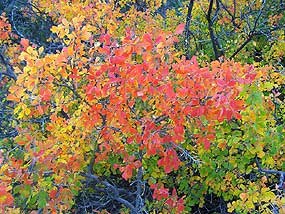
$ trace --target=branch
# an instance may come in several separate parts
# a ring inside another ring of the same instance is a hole
[[[13,79],[16,80],[17,78],[12,67],[8,61],[4,56],[3,53],[0,52],[0,63],[2,63],[6,68],[6,72],[4,73],[1,72],[1,74]]]
[[[258,32],[256,31],[258,24],[258,22],[262,14],[263,10],[265,6],[266,0],[263,0],[261,8],[259,11],[258,15],[254,22],[254,26],[253,27],[250,31],[247,38],[242,44],[229,58],[232,59],[249,43],[255,35],[260,35],[261,33],[262,32]]]
[[[263,0],[262,3],[261,9],[260,9],[257,17],[254,23],[253,31],[257,28],[257,24],[261,16],[266,3],[266,0]]]
[[[107,188],[103,191],[113,200],[115,200],[120,203],[124,205],[131,210],[132,213],[137,213],[136,210],[136,208],[128,201],[120,196],[120,189],[119,189],[114,185],[105,180],[100,180],[98,176],[89,173],[87,174],[81,173],[82,176],[92,180],[96,182],[97,184],[101,184],[105,186]],[[111,191],[111,194],[108,192]]]
[[[190,24],[192,16],[192,11],[194,3],[194,0],[190,0],[190,2],[188,6],[187,16],[186,19],[186,23],[184,31],[185,31],[185,43],[186,55],[186,59],[190,59],[189,48],[190,50],[190,33],[191,35],[190,28]]]
[[[285,172],[283,171],[274,170],[266,169],[261,168],[261,166],[257,158],[256,159],[256,163],[258,167],[259,172],[261,172],[267,174],[279,174],[280,178],[279,176],[279,184],[277,185],[278,189],[283,189],[284,182],[285,178]]]
[[[14,6],[14,7],[11,12],[11,22],[14,29],[18,36],[22,38],[26,38],[25,37],[20,31],[19,32],[15,24],[14,18],[14,14],[15,8],[18,8]]]
[[[231,18],[231,22],[234,26],[234,27],[238,28],[241,26],[237,24],[236,21],[236,14],[235,16],[236,12],[236,1],[234,0],[234,7],[233,5],[234,9],[234,14],[232,14],[229,10],[224,4],[221,0],[217,0],[220,4],[222,7],[227,13]]]
[[[60,80],[56,80],[59,81],[54,83],[55,85],[65,87],[69,89],[74,95],[74,96],[80,100],[81,100],[90,107],[91,107],[91,104],[84,98],[80,96],[80,95],[73,86],[73,85],[71,86],[67,84],[70,83],[63,80],[64,84],[63,84],[59,82],[63,82]]]
[[[144,208],[144,200],[142,199],[143,191],[142,187],[143,181],[142,182],[143,176],[143,170],[142,166],[138,168],[137,178],[135,182],[137,182],[136,189],[136,197],[135,210],[134,214],[139,213],[141,213],[143,208]],[[141,150],[139,152],[139,159],[141,162],[142,164],[143,154]]]
[[[219,5],[217,1],[217,8],[214,16],[212,20],[211,15],[212,13],[214,0],[210,0],[210,2],[208,10],[206,17],[208,24],[208,29],[210,34],[210,38],[212,43],[213,48],[216,61],[221,56],[224,54],[220,47],[220,45],[216,36],[215,35],[213,28],[213,24],[218,14],[219,9]]]
[[[255,34],[251,32],[248,36],[247,38],[239,48],[229,57],[229,59],[233,59],[246,45],[250,42]]]
[[[180,157],[183,159],[188,160],[188,163],[186,163],[187,165],[190,164],[194,163],[195,164],[200,164],[202,163],[198,158],[191,155],[190,152],[180,146],[175,144],[176,143],[172,143],[172,147],[173,146],[179,150],[181,152]]]
[[[155,118],[154,119],[154,123],[158,124],[159,123],[163,121],[165,121],[169,119],[169,116],[167,115],[163,115],[159,116]]]

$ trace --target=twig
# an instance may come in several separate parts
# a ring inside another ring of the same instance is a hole
[[[173,146],[179,150],[181,153],[182,151],[181,157],[185,157],[183,158],[190,160],[188,164],[194,163],[196,164],[200,164],[201,162],[201,161],[197,159],[197,158],[193,156],[185,149],[180,146],[173,143],[172,142],[172,146]]]
[[[64,82],[63,80],[64,84],[59,83],[62,81],[58,80],[57,79],[58,83],[56,82],[54,83],[55,85],[65,87],[69,89],[74,95],[74,96],[80,100],[81,100],[90,107],[91,107],[91,105],[85,98],[81,97],[81,96],[72,86],[68,85],[68,82]]]

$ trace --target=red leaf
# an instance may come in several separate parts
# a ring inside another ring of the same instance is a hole
[[[183,197],[181,198],[177,201],[177,214],[183,213],[183,212],[185,208],[184,204],[184,200]]]
[[[29,45],[29,40],[24,38],[22,38],[20,42],[21,46],[22,46],[23,50],[26,50]]]
[[[42,101],[49,101],[51,96],[51,91],[49,89],[41,88],[40,87],[39,94],[40,96]]]
[[[70,78],[75,79],[80,79],[80,76],[78,75],[78,71],[75,67],[74,69],[73,67],[72,72],[69,76]]]
[[[127,165],[126,167],[122,167],[120,170],[122,173],[123,171],[122,177],[126,180],[127,180],[132,177],[133,166],[131,165]]]
[[[110,59],[111,64],[124,64],[124,63],[126,59],[124,56],[116,56]]]
[[[144,34],[143,39],[145,41],[151,44],[152,44],[152,39],[150,34],[148,33],[146,34]]]
[[[205,139],[204,142],[204,147],[207,151],[210,147],[210,145],[211,145],[209,140],[207,139]]]
[[[101,43],[105,43],[105,45],[109,46],[111,43],[111,38],[109,34],[104,34],[100,36],[99,40]]]
[[[181,163],[177,155],[176,151],[172,149],[168,149],[165,153],[164,151],[164,157],[159,160],[158,161],[158,165],[163,167],[165,172],[165,173],[169,173],[174,170],[178,170],[179,167]]]
[[[186,24],[182,23],[180,24],[176,27],[175,34],[179,34],[178,35],[183,33],[185,26],[185,25]]]
[[[55,199],[58,192],[57,189],[52,189],[49,194],[49,195],[51,199]]]
[[[170,207],[172,208],[176,205],[175,201],[171,198],[167,199],[165,203]]]
[[[244,107],[244,101],[242,100],[231,100],[230,102],[230,106],[234,111],[238,111],[243,109]]]
[[[165,92],[167,96],[169,99],[173,99],[176,98],[176,94],[175,94],[172,86],[170,85],[172,84],[167,84],[166,87],[165,91],[166,90]]]
[[[177,192],[175,188],[173,188],[172,193],[172,198],[173,196],[176,200],[177,196]]]
[[[14,200],[13,201],[13,196],[8,192],[7,188],[4,184],[0,184],[0,207],[4,205],[5,206],[9,206],[13,204]]]
[[[176,135],[183,136],[184,134],[184,129],[183,125],[178,124],[174,127],[174,131]]]
[[[168,198],[169,194],[168,189],[163,187],[165,186],[163,185],[153,184],[150,186],[153,190],[154,188],[153,198],[157,200],[161,200],[167,198]]]

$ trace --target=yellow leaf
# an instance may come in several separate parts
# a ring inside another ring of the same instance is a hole
[[[262,201],[267,202],[271,201],[272,200],[276,198],[274,197],[276,197],[274,193],[268,190],[270,189],[267,188],[262,188],[261,190],[261,194],[260,196]]]
[[[265,154],[263,151],[259,151],[261,152],[258,152],[257,156],[260,158],[262,158],[266,155]]]
[[[7,164],[3,164],[0,168],[0,174],[1,174],[9,168],[9,165]],[[1,175],[1,180],[4,180],[2,176]]]
[[[7,214],[20,214],[21,212],[20,208],[6,208],[5,211]]]
[[[57,34],[59,32],[59,28],[56,26],[52,26],[51,28],[51,32]]]
[[[1,195],[0,198],[0,204],[6,203],[5,202],[5,201],[7,197],[6,195]]]
[[[254,209],[255,207],[253,203],[253,202],[248,200],[248,201],[245,202],[245,204],[246,208],[250,209]]]
[[[26,50],[28,54],[30,54],[32,56],[37,56],[37,52],[34,50],[35,49],[30,46],[26,48],[28,49]]]
[[[44,47],[40,47],[38,51],[40,53],[38,54],[42,54],[44,50]]]
[[[24,118],[24,117],[29,115],[31,112],[31,111],[27,106],[26,104],[22,103],[20,103],[15,109],[14,111],[17,115],[18,113],[18,118],[20,119]]]
[[[280,208],[279,211],[280,214],[285,214],[285,206],[284,206]]]
[[[267,183],[267,177],[265,176],[264,175],[261,179],[261,180],[263,183]]]
[[[86,31],[84,32],[82,32],[81,39],[84,40],[89,40],[90,36],[91,38],[91,33]]]

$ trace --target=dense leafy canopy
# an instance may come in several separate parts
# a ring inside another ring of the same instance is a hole
[[[0,212],[14,213],[38,211],[46,213],[76,212],[83,213],[102,212],[119,213],[190,213],[197,210],[202,212],[269,213],[284,212],[285,207],[284,80],[285,53],[284,27],[284,3],[280,1],[250,1],[248,6],[244,1],[201,0],[179,1],[76,1],[54,0],[36,0],[27,2],[12,1],[0,3],[0,8],[3,12],[0,21],[1,70],[0,75],[1,102],[0,119]]]

